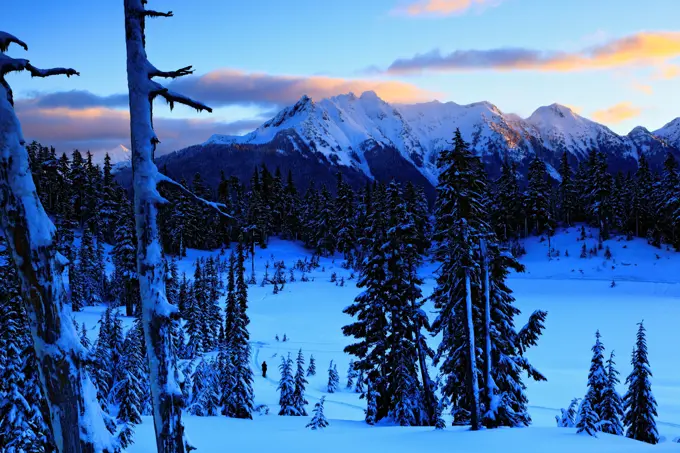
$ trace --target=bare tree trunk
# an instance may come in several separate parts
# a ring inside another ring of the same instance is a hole
[[[179,386],[175,352],[173,348],[173,320],[179,316],[178,308],[168,302],[165,291],[165,271],[157,223],[157,205],[166,201],[158,194],[157,185],[161,182],[168,182],[181,187],[159,173],[153,161],[156,145],[158,141],[153,129],[152,102],[156,96],[161,96],[172,106],[176,103],[181,103],[200,110],[212,111],[204,105],[171,91],[154,81],[153,77],[173,78],[191,74],[191,66],[169,72],[159,71],[148,60],[145,49],[145,17],[170,17],[173,13],[163,13],[144,9],[145,0],[124,0],[128,82],[130,111],[134,202],[137,238],[137,263],[140,288],[142,321],[145,334],[150,373],[154,423],[158,453],[182,453],[194,449],[187,442],[181,417],[184,400]]]
[[[433,393],[433,388],[427,367],[426,357],[426,353],[421,340],[421,329],[423,328],[420,315],[416,313],[416,321],[414,337],[416,344],[419,364],[423,386],[423,390],[425,402],[425,407],[428,419],[427,426],[434,426],[436,422],[436,410],[435,397]],[[412,279],[414,274],[417,270],[413,263],[409,263],[409,278]],[[411,299],[411,303],[414,311],[419,310],[415,299]]]
[[[490,290],[489,267],[488,252],[485,239],[480,239],[480,247],[483,263],[483,280],[485,311],[485,339],[484,352],[485,396],[484,401],[486,405],[486,410],[489,414],[492,410],[491,405],[493,399],[495,384],[492,378],[491,339],[491,313]]]
[[[7,72],[27,70],[34,76],[43,77],[60,74],[76,75],[75,70],[60,68],[43,70],[32,67],[27,60],[13,59],[3,53],[12,41],[27,49],[25,44],[7,33],[0,33],[0,225],[16,264],[21,284],[21,290],[33,341],[43,392],[49,409],[46,418],[55,447],[61,453],[81,453],[114,452],[114,445],[105,424],[96,396],[96,391],[85,370],[84,353],[70,318],[70,309],[64,305],[66,296],[63,285],[62,273],[64,262],[57,253],[55,237],[56,231],[39,200],[29,167],[29,159],[19,121],[14,111],[11,89],[3,77]]]

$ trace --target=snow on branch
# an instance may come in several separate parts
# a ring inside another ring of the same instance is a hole
[[[199,101],[197,101],[188,97],[170,90],[155,82],[152,82],[154,87],[150,94],[150,99],[160,96],[164,98],[169,105],[171,110],[174,108],[174,104],[177,103],[191,107],[199,111],[205,110],[212,113],[212,108],[211,108]]]
[[[143,14],[145,17],[149,17],[153,18],[158,17],[173,17],[173,13],[172,11],[166,12],[162,12],[151,10],[144,10]]]
[[[60,68],[40,69],[35,67],[27,62],[25,69],[30,73],[32,77],[47,77],[57,75],[65,75],[68,77],[76,75],[79,77],[80,73],[70,68]]]
[[[179,69],[174,71],[161,71],[153,67],[149,72],[149,76],[153,77],[176,78],[189,75],[195,72],[191,65]]]
[[[27,44],[9,33],[0,31],[0,51],[5,53],[8,49],[10,44],[14,43],[24,48],[24,50],[28,51],[28,47]]]
[[[547,316],[547,312],[542,310],[537,310],[532,313],[526,325],[518,333],[519,346],[522,354],[531,346],[536,345],[538,338],[545,327],[544,323]]]
[[[233,216],[232,216],[221,209],[227,207],[221,203],[211,202],[200,197],[195,194],[190,190],[168,176],[158,173],[157,176],[157,184],[167,184],[172,187],[178,188],[182,192],[190,197],[199,204],[207,206],[216,211],[219,215],[228,219],[233,219]]]

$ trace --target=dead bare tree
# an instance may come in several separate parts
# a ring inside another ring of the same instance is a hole
[[[137,262],[142,304],[142,317],[145,334],[150,371],[154,421],[158,453],[182,453],[194,449],[187,443],[181,418],[184,401],[177,380],[176,358],[172,340],[174,319],[179,317],[178,309],[167,301],[164,280],[165,269],[162,257],[157,222],[157,205],[167,202],[159,195],[158,188],[159,183],[170,184],[186,192],[186,188],[159,173],[153,160],[156,146],[159,141],[153,129],[153,101],[157,96],[165,99],[172,109],[175,103],[187,105],[199,111],[213,111],[204,104],[172,91],[152,79],[156,77],[175,78],[188,75],[193,72],[190,66],[173,71],[160,71],[149,62],[145,48],[145,19],[151,17],[171,17],[172,12],[165,13],[145,9],[146,0],[124,0],[127,55],[127,68],[130,110],[131,140],[134,198],[137,238]],[[208,203],[220,212],[219,204]],[[194,196],[198,202],[207,202]]]
[[[55,228],[44,210],[36,191],[29,165],[29,159],[19,121],[15,113],[12,92],[4,76],[12,72],[28,71],[33,77],[46,77],[56,75],[79,75],[75,70],[63,68],[41,69],[34,67],[28,60],[12,58],[4,54],[12,43],[29,50],[24,42],[5,32],[0,33],[0,226],[17,265],[21,283],[21,289],[36,354],[42,386],[49,410],[45,417],[50,429],[53,443],[60,453],[74,453],[115,452],[115,444],[105,425],[101,409],[96,399],[96,391],[84,368],[84,353],[70,318],[70,310],[65,304],[65,293],[61,274],[66,260],[56,251]]]

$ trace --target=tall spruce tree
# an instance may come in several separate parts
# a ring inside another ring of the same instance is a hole
[[[294,416],[298,415],[294,397],[295,383],[292,371],[292,360],[290,356],[286,357],[282,356],[281,363],[279,367],[280,373],[280,379],[278,387],[280,394],[279,403],[280,409],[278,415],[287,416]]]
[[[560,219],[568,226],[572,226],[576,212],[576,190],[574,185],[573,174],[568,158],[568,154],[566,151],[562,154],[560,162],[559,171],[561,180],[559,184],[558,195],[559,193],[559,205]]]
[[[441,371],[446,380],[441,393],[450,399],[454,407],[454,423],[471,423],[473,429],[478,429],[480,420],[479,385],[479,371],[477,363],[474,319],[480,319],[478,290],[476,295],[471,291],[482,286],[477,244],[480,238],[490,231],[486,218],[488,211],[487,190],[481,162],[472,153],[458,130],[455,131],[453,149],[441,151],[437,162],[440,173],[435,206],[435,224],[434,239],[438,244],[434,251],[434,256],[441,264],[432,298],[438,313],[432,327],[435,334],[442,334],[442,339],[435,356],[435,363],[441,363]]]
[[[529,167],[528,176],[528,182],[525,197],[526,214],[529,222],[530,228],[540,234],[547,230],[549,233],[553,228],[553,220],[550,208],[550,186],[546,166],[542,159],[536,156],[532,161]]]
[[[253,391],[252,387],[253,375],[250,365],[251,357],[248,328],[249,320],[247,313],[247,284],[245,278],[245,251],[243,242],[239,242],[236,250],[235,275],[236,284],[235,291],[235,305],[236,311],[234,319],[233,331],[224,333],[227,338],[227,348],[231,353],[232,367],[235,379],[233,394],[233,417],[252,419],[253,403]]]
[[[604,365],[604,347],[601,341],[601,336],[599,330],[595,334],[596,340],[592,348],[593,355],[588,376],[588,397],[592,409],[597,416],[598,420],[604,420],[604,405],[605,393],[607,386],[607,374]]]
[[[46,447],[50,447],[47,437],[49,432],[43,418],[43,407],[44,403],[35,364],[35,359],[19,289],[19,283],[15,268],[5,247],[0,240],[0,317],[0,438],[7,452],[40,453],[44,452]]]
[[[652,392],[650,379],[652,375],[647,355],[646,332],[643,322],[640,321],[636,339],[636,345],[631,358],[632,371],[625,381],[628,389],[623,398],[625,414],[623,420],[626,430],[626,437],[655,445],[660,440],[656,425],[657,412],[656,408],[657,404]]]
[[[305,377],[305,368],[304,370],[305,363],[303,354],[301,349],[300,349],[297,356],[296,363],[296,371],[294,379],[294,388],[293,399],[297,414],[301,416],[307,416],[306,408],[305,407],[308,402],[305,398],[305,389],[308,382]]]
[[[621,397],[616,388],[619,383],[618,372],[615,367],[614,356],[614,351],[612,351],[609,358],[606,363],[606,386],[604,390],[603,401],[601,407],[601,429],[603,432],[615,435],[623,435],[624,431],[622,423],[623,411],[623,402]]]

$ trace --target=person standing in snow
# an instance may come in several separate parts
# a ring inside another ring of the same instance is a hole
[[[261,366],[262,366],[262,377],[265,378],[266,378],[267,368],[266,360],[265,362],[264,360]]]

